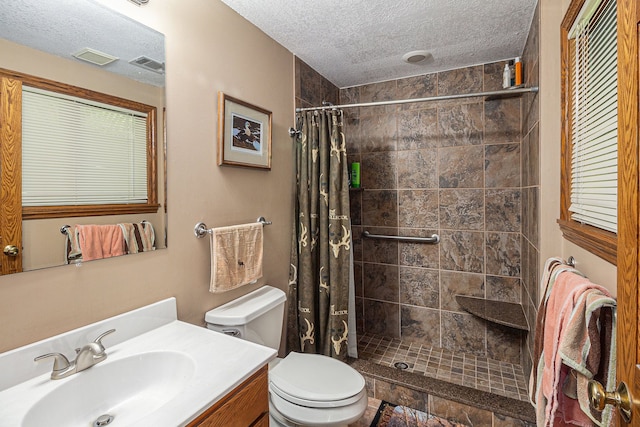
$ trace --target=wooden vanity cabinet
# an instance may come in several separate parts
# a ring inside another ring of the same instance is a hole
[[[261,369],[208,409],[196,419],[187,425],[187,427],[268,427],[269,423],[268,382],[268,368],[265,364]]]

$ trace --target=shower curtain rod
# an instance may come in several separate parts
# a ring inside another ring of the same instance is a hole
[[[359,107],[379,106],[412,103],[437,101],[466,98],[481,97],[502,96],[513,95],[531,92],[537,93],[539,89],[536,85],[533,87],[508,89],[467,94],[462,94],[435,96],[430,97],[410,99],[386,101],[371,102],[351,104],[335,105],[330,105],[318,107],[300,108],[295,109],[296,112],[314,111],[332,109],[339,109]]]

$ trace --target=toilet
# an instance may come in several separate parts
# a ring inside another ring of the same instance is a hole
[[[288,427],[309,426],[338,427],[346,426],[360,418],[366,410],[368,398],[365,388],[365,381],[361,374],[343,362],[323,355],[292,352],[284,358],[272,361],[269,366],[269,389],[270,427],[284,426]],[[282,290],[267,285],[239,298],[207,312],[205,316],[205,320],[209,329],[267,346],[277,350],[280,344],[286,296]]]

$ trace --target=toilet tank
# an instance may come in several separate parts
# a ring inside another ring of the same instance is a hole
[[[287,295],[281,290],[267,285],[250,293],[211,310],[206,313],[205,320],[209,329],[231,335],[279,350],[284,314],[284,307]]]

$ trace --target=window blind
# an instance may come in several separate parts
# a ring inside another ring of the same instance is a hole
[[[588,11],[589,18],[578,23],[575,29],[575,56],[572,68],[572,128],[571,203],[569,209],[573,220],[613,232],[617,232],[617,55],[616,0],[592,0],[583,5]]]
[[[23,180],[22,184],[23,206],[29,206],[147,203],[147,157],[146,114],[101,103],[24,86],[23,91],[23,152]]]

